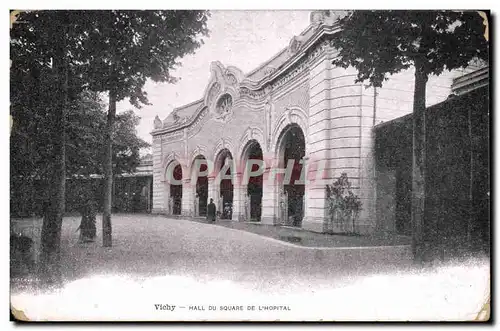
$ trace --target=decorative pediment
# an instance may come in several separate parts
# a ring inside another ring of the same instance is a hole
[[[292,79],[308,70],[310,64],[331,48],[330,37],[337,31],[334,23],[352,12],[348,11],[317,10],[312,12],[310,18],[312,25],[317,25],[318,29],[313,31],[309,29],[302,35],[294,36],[286,49],[281,52],[261,67],[245,76],[241,70],[232,66],[225,67],[220,61],[213,61],[210,66],[211,76],[201,100],[195,102],[200,104],[195,111],[179,111],[180,119],[173,114],[164,121],[162,128],[159,128],[159,121],[155,121],[154,135],[164,134],[168,131],[181,129],[185,126],[189,126],[189,136],[193,135],[200,129],[195,127],[205,120],[214,120],[224,122],[230,121],[233,115],[233,107],[239,107],[244,103],[252,106],[258,104],[258,109],[263,110],[270,106],[261,107],[261,103],[265,103],[271,89],[278,91],[288,84]],[[265,130],[266,138],[271,130]],[[328,38],[322,38],[324,34]]]
[[[156,129],[167,128],[171,128],[181,126],[185,124],[189,119],[188,117],[179,115],[179,111],[178,109],[174,109],[171,114],[171,117],[169,116],[162,121],[160,120],[158,116],[155,119],[154,124],[154,128]]]
[[[304,37],[300,36],[294,36],[291,40],[289,44],[289,52],[292,54],[294,54],[298,52],[298,51],[302,46]]]
[[[214,118],[225,122],[229,120],[232,114],[232,105],[239,97],[239,85],[244,76],[244,74],[238,68],[231,66],[226,68],[218,61],[212,62],[210,67],[211,73],[211,78],[205,93],[205,104],[208,108],[210,113],[213,114]]]

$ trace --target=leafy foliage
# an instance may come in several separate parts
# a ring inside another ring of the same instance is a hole
[[[439,75],[444,71],[467,67],[470,62],[477,60],[488,61],[489,47],[485,35],[484,18],[476,11],[355,11],[338,21],[342,30],[333,37],[332,44],[339,52],[333,64],[343,68],[354,67],[357,71],[357,82],[367,82],[370,86],[381,87],[388,76],[410,68],[415,70],[413,109],[412,184],[412,217],[413,234],[412,249],[416,260],[421,259],[425,248],[423,232],[424,224],[426,173],[426,150],[426,85],[431,74]]]
[[[103,171],[105,178],[103,228],[103,246],[111,246],[111,201],[113,172],[129,163],[138,156],[137,149],[131,149],[126,145],[115,146],[118,153],[113,153],[112,136],[118,134],[114,132],[116,103],[126,98],[137,108],[149,103],[144,87],[148,79],[158,82],[174,83],[177,79],[169,73],[179,64],[178,59],[184,55],[193,53],[203,42],[199,37],[208,35],[207,23],[208,11],[149,11],[145,10],[71,11],[49,11],[23,12],[18,19],[26,23],[11,32],[11,44],[16,64],[23,69],[21,76],[30,72],[35,66],[50,66],[52,62],[56,63],[58,88],[54,94],[58,106],[53,120],[51,124],[63,132],[61,124],[65,118],[62,114],[65,110],[66,100],[78,97],[83,91],[91,91],[95,93],[107,92],[109,96],[109,108],[104,130],[103,159]],[[57,144],[58,148],[55,155],[59,169],[64,169],[64,152],[63,144]],[[64,199],[64,174],[58,191],[58,211]],[[97,165],[91,163],[89,167],[81,166],[78,171],[88,172]],[[57,234],[60,221],[60,214],[58,222],[51,222],[56,226],[49,231]],[[78,150],[81,146],[75,141],[68,147],[73,151]],[[93,134],[88,130],[81,130],[85,137]],[[88,160],[92,159],[93,150],[88,150]],[[92,145],[94,142],[82,142],[83,145]],[[123,115],[131,120],[130,113]]]
[[[139,125],[140,117],[135,114],[131,109],[117,115],[114,128],[113,141],[113,174],[132,173],[140,163],[140,150],[150,147],[150,144],[138,137],[136,127]]]
[[[339,226],[346,227],[351,220],[352,224],[351,231],[355,233],[355,221],[358,216],[362,206],[361,200],[359,198],[351,189],[351,185],[348,179],[347,173],[342,173],[340,177],[331,185],[326,185],[328,210],[330,218],[330,221],[338,223]]]
[[[103,219],[103,246],[111,247],[112,243],[111,208],[113,175],[111,134],[113,130],[117,102],[129,97],[130,103],[139,109],[142,104],[150,104],[143,88],[148,79],[158,82],[175,83],[176,79],[170,73],[178,64],[178,58],[194,52],[201,44],[200,35],[208,35],[206,24],[208,12],[202,11],[112,11],[88,11],[81,13],[85,28],[84,34],[79,37],[78,47],[74,49],[75,58],[79,64],[80,73],[87,83],[90,90],[97,92],[109,92],[109,105],[106,130],[104,169],[105,181]]]
[[[341,30],[332,41],[332,45],[339,49],[339,57],[332,64],[345,68],[352,66],[358,70],[357,82],[368,81],[370,85],[380,87],[389,74],[393,74],[417,65],[423,74],[427,76],[431,74],[440,75],[445,69],[450,70],[466,67],[470,61],[476,58],[488,61],[488,42],[484,36],[485,28],[482,17],[475,11],[382,11],[355,11],[340,20]]]
[[[105,107],[97,94],[86,91],[81,97],[70,104],[67,115],[66,170],[69,177],[76,175],[86,177],[95,174],[103,174],[102,164],[103,158],[104,134],[106,123]],[[50,162],[48,162],[52,143],[50,137],[50,122],[47,115],[50,106],[41,104],[29,110],[22,102],[13,106],[14,124],[11,136],[11,175],[39,179],[50,179]],[[136,135],[136,127],[139,123],[140,118],[131,111],[127,111],[118,115],[113,137],[113,161],[115,174],[128,173],[133,172],[140,162],[140,150],[150,145]],[[15,94],[22,92],[17,90]],[[26,100],[30,98],[27,94]]]
[[[112,10],[110,11],[83,11],[79,20],[84,26],[85,32],[80,37],[74,56],[79,65],[80,74],[84,77],[89,89],[98,92],[115,91],[117,102],[129,97],[131,104],[139,108],[141,104],[149,104],[146,92],[142,89],[148,78],[156,82],[163,82],[174,83],[178,80],[170,74],[179,64],[178,59],[187,54],[193,54],[195,50],[201,46],[203,42],[200,36],[208,36],[207,22],[208,12],[204,11],[154,10],[136,10],[132,11],[122,10]]]

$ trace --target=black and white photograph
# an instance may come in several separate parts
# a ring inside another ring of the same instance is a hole
[[[244,9],[10,9],[9,135],[10,229],[10,321],[143,322],[491,322],[492,190],[492,83],[492,11],[485,9],[397,10],[383,9]]]

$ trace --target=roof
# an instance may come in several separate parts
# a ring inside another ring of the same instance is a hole
[[[194,115],[194,114],[203,101],[203,99],[201,99],[190,103],[189,104],[174,108],[172,112],[163,121],[164,124],[169,123],[175,123],[175,115],[177,115],[182,118],[189,118]]]
[[[254,82],[260,81],[262,79],[268,74],[268,70],[276,70],[286,62],[294,54],[290,54],[288,45],[272,57],[245,75],[244,78]],[[163,124],[169,125],[175,123],[175,117],[178,116],[181,118],[189,118],[193,116],[203,101],[203,98],[179,107],[174,108],[172,112],[163,120]],[[295,36],[294,38],[299,38],[302,40],[306,40],[312,36],[314,32],[313,25],[311,23],[306,29],[301,32],[299,36]]]
[[[453,93],[459,95],[469,92],[473,90],[489,84],[489,67],[484,67],[477,70],[470,72],[458,77],[453,80],[452,89]]]
[[[244,75],[240,79],[241,86],[250,87],[250,89],[259,89],[289,69],[297,59],[304,55],[306,50],[310,47],[324,34],[330,34],[336,32],[338,28],[337,22],[339,18],[348,14],[348,11],[325,10],[316,10],[311,12],[310,21],[310,25],[298,35],[291,38],[289,45],[268,60],[261,64],[255,69]],[[197,112],[203,104],[205,100],[205,95],[200,99],[183,106],[175,108],[162,122],[159,118],[155,123],[155,127],[151,134],[156,135],[166,132],[175,131],[190,124],[193,120]],[[218,61],[213,61],[212,66],[214,62],[222,66]],[[237,71],[241,70],[233,67]],[[225,68],[228,70],[231,66]]]
[[[287,46],[281,50],[276,54],[268,60],[261,64],[256,68],[251,71],[245,75],[245,78],[255,81],[262,79],[266,74],[266,68],[276,69],[285,63],[291,56],[289,52],[289,47]],[[298,37],[305,40],[312,36],[314,29],[312,29],[312,25],[309,25],[306,29],[301,32]]]

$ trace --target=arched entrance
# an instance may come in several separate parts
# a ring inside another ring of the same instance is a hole
[[[182,166],[178,163],[172,164],[173,170],[171,179],[167,179],[169,182],[169,194],[168,209],[168,213],[174,215],[181,215],[182,205]]]
[[[303,165],[299,162],[305,157],[305,137],[301,128],[296,124],[289,124],[282,132],[279,142],[279,161],[280,167],[286,168],[290,160],[294,160],[291,176],[289,181],[282,181],[279,193],[280,219],[282,225],[301,227],[302,221],[304,214],[304,199],[305,185],[300,183],[295,183],[300,179]]]
[[[220,219],[232,219],[233,204],[234,192],[234,188],[232,180],[232,166],[233,160],[231,152],[227,149],[223,149],[217,156],[215,165],[217,173],[220,177],[220,182],[218,186],[218,196],[217,203],[218,201],[217,211],[220,212]],[[221,171],[225,172],[223,177]]]
[[[263,175],[262,175],[249,177],[247,186],[243,193],[245,194],[244,201],[244,213],[246,221],[261,221],[262,207],[263,185]],[[263,153],[260,144],[255,140],[251,140],[247,146],[244,159],[245,161],[245,170],[249,160],[263,160]],[[259,164],[253,164],[252,169],[248,169],[248,171],[256,172],[259,168]]]
[[[196,217],[202,216],[206,216],[207,209],[208,189],[208,179],[207,175],[197,175],[196,186],[195,185],[194,198],[193,215]],[[208,166],[206,159],[203,155],[199,155],[193,160],[192,171],[197,171],[197,174],[203,174],[207,172]]]

